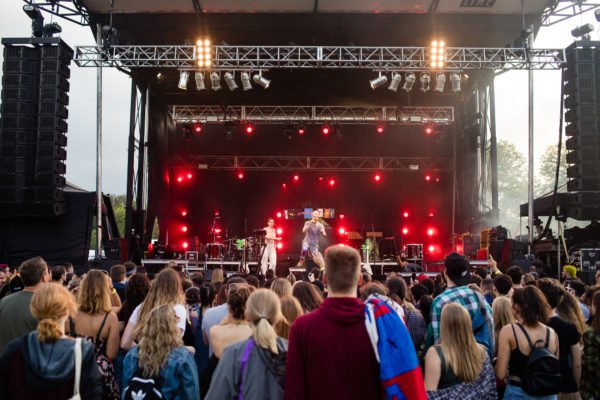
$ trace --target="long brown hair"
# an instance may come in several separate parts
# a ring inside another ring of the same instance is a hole
[[[81,284],[79,292],[79,310],[87,314],[96,315],[104,315],[112,310],[110,295],[110,278],[100,270],[90,270]]]
[[[75,316],[77,309],[75,301],[72,295],[64,286],[53,283],[43,283],[35,292],[32,298],[30,308],[32,314],[38,321],[37,331],[39,341],[53,343],[60,339],[63,334],[60,325],[60,319],[66,315]],[[5,325],[11,321],[4,321]]]
[[[578,332],[582,335],[587,328],[584,316],[579,305],[578,301],[573,294],[566,291],[559,305],[558,304],[557,310],[557,314],[563,319],[572,323],[576,326]]]
[[[300,303],[302,307],[305,312],[309,312],[319,307],[323,300],[320,292],[316,286],[311,283],[300,281],[293,286],[292,292],[293,295]]]
[[[160,305],[155,308],[148,311],[146,322],[140,327],[138,335],[139,339],[138,349],[139,366],[144,376],[157,376],[167,361],[172,350],[183,345],[180,331],[177,325],[177,318],[174,310],[171,305]]]
[[[449,303],[442,308],[440,327],[440,345],[445,358],[448,364],[452,369],[457,378],[464,382],[469,383],[474,381],[483,369],[483,364],[487,354],[484,348],[476,342],[473,333],[470,316],[464,307],[456,303]]]
[[[514,290],[512,299],[513,305],[517,307],[524,324],[531,327],[535,326],[539,323],[544,323],[548,321],[551,309],[544,295],[540,289],[535,286],[529,285],[522,289],[516,289]]]
[[[300,304],[296,298],[290,295],[280,298],[282,316],[284,317],[276,324],[275,329],[278,335],[283,338],[288,339],[292,324],[297,318],[303,314],[302,308]]]

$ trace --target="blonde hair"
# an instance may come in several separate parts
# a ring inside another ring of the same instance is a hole
[[[43,283],[35,292],[32,298],[30,306],[31,313],[39,322],[37,328],[38,337],[39,341],[44,342],[54,343],[63,336],[63,331],[61,325],[61,319],[67,315],[74,316],[77,311],[76,303],[72,295],[64,286],[51,283]]]
[[[440,343],[443,354],[447,362],[458,379],[464,382],[469,383],[474,382],[478,375],[483,369],[484,363],[486,356],[486,352],[475,340],[472,329],[470,316],[464,307],[456,303],[449,303],[442,308],[440,327]]]
[[[288,339],[292,324],[299,316],[303,315],[302,307],[299,302],[295,297],[289,295],[280,298],[282,317],[275,327],[276,334],[284,339]]]
[[[212,275],[211,280],[212,283],[219,282],[223,282],[224,280],[224,276],[223,269],[219,268],[215,268],[213,271]]]
[[[498,336],[501,329],[506,325],[512,324],[514,321],[514,316],[511,302],[509,298],[502,296],[495,299],[492,304],[492,309],[494,329],[495,338],[496,344],[498,341]]]
[[[160,305],[148,312],[146,323],[141,326],[139,330],[138,358],[139,358],[138,364],[144,376],[156,376],[160,374],[161,369],[166,363],[172,350],[182,346],[183,344],[179,329],[177,325],[177,318],[173,307],[169,305]]]
[[[286,279],[282,278],[277,278],[271,283],[270,290],[271,290],[280,298],[284,297],[285,296],[291,296],[292,294],[292,286],[290,282]]]
[[[566,292],[557,308],[557,313],[561,318],[574,324],[581,336],[581,340],[583,340],[583,334],[587,328],[583,313],[579,305],[578,301],[572,293]]]
[[[90,270],[81,284],[79,292],[79,310],[85,313],[93,315],[102,315],[112,311],[112,306],[110,296],[109,277],[105,274],[98,270]]]
[[[159,306],[166,305],[172,308],[178,304],[184,304],[185,300],[179,275],[174,269],[163,269],[155,278],[146,297],[140,307],[135,336],[142,328],[148,318],[150,311]]]
[[[245,312],[246,318],[255,328],[253,338],[257,346],[261,348],[270,350],[271,353],[278,354],[277,341],[277,334],[272,326],[277,324],[282,317],[281,312],[281,308],[279,299],[275,293],[266,289],[258,289],[252,293],[248,299]]]

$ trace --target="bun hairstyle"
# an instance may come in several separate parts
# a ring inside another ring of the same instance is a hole
[[[252,293],[252,289],[247,284],[243,283],[234,283],[229,286],[229,291],[228,296],[227,303],[229,307],[229,312],[232,317],[237,320],[243,320],[245,315],[245,309],[247,301]]]
[[[39,321],[37,329],[38,339],[42,342],[54,343],[63,336],[62,318],[68,315],[73,317],[77,311],[76,302],[72,295],[64,286],[53,283],[43,283],[35,292],[32,298],[30,308],[33,316]]]
[[[273,292],[267,289],[258,289],[251,294],[246,304],[246,319],[256,328],[254,333],[253,338],[257,346],[268,350],[274,354],[278,354],[277,341],[276,343],[277,335],[273,326],[277,324],[282,317],[280,301],[277,295]]]

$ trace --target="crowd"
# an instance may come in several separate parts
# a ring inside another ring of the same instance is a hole
[[[525,273],[516,265],[501,273],[492,259],[489,268],[472,269],[464,257],[453,252],[445,258],[445,271],[432,279],[424,275],[407,278],[391,273],[381,282],[361,270],[358,251],[339,244],[325,250],[325,270],[313,269],[304,280],[291,275],[278,278],[271,269],[265,276],[231,276],[226,279],[222,269],[213,270],[209,281],[200,271],[189,276],[174,263],[153,276],[131,262],[114,266],[108,271],[93,268],[76,275],[71,265],[48,266],[40,256],[24,261],[18,269],[0,268],[0,399],[284,399],[557,399],[600,399],[600,271],[593,286],[578,281],[574,267],[566,266],[561,280],[545,277],[533,269]]]

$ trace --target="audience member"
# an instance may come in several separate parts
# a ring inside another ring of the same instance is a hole
[[[514,317],[511,300],[506,297],[500,296],[493,301],[492,306],[492,310],[494,322],[495,343],[498,343],[499,335],[502,328],[507,325],[514,323]]]
[[[280,298],[287,296],[292,296],[292,286],[288,280],[283,278],[278,278],[273,280],[271,284],[270,289]]]
[[[425,275],[421,275],[418,280],[420,284],[426,287],[427,289],[427,294],[431,296],[433,296],[435,292],[435,282],[431,279],[429,278]]]
[[[146,297],[151,285],[149,279],[144,274],[134,273],[129,279],[127,283],[127,289],[126,298],[121,309],[117,314],[120,324],[120,332],[124,332],[125,326],[134,310],[143,302]]]
[[[191,274],[190,278],[192,281],[194,285],[194,286],[199,288],[203,285],[205,281],[203,272],[198,271]]]
[[[75,316],[77,309],[73,297],[64,286],[50,283],[38,283],[31,297],[31,313],[39,322],[36,329],[13,341],[7,346],[0,359],[0,399],[39,400],[72,399],[77,393],[85,400],[102,399],[103,387],[96,362],[93,346],[90,342],[80,339],[74,340],[65,336],[65,327],[69,316]],[[20,268],[24,270],[27,283],[31,283],[32,275],[47,275],[45,264],[39,256],[24,262]],[[74,360],[77,346],[81,350],[80,379],[76,393],[74,380],[76,365]],[[8,325],[3,318],[2,326]],[[33,285],[28,285],[28,292]],[[44,272],[40,273],[43,265]]]
[[[215,268],[212,273],[211,280],[212,283],[219,282],[224,282],[224,272],[222,268]]]
[[[584,283],[580,280],[573,280],[568,282],[565,289],[576,297],[579,306],[583,314],[585,321],[590,320],[590,312],[588,306],[583,302],[584,294],[585,296],[586,287]]]
[[[494,289],[495,297],[503,296],[507,297],[511,297],[512,292],[513,282],[510,276],[506,274],[498,274],[494,279]]]
[[[277,324],[282,317],[279,298],[275,293],[266,289],[259,289],[250,295],[246,303],[245,318],[250,323],[251,333],[250,338],[231,344],[223,353],[213,377],[209,392],[206,397],[207,400],[215,400],[239,398],[252,399],[283,399],[284,389],[285,365],[288,345],[287,340],[278,337],[273,327]]]
[[[298,281],[293,287],[292,292],[293,296],[299,301],[305,313],[311,312],[319,307],[323,300],[322,296],[318,288],[310,283],[302,281]]]
[[[281,310],[283,317],[275,326],[275,329],[278,335],[279,336],[287,340],[289,338],[289,334],[291,327],[294,322],[299,316],[303,315],[303,311],[301,306],[297,299],[290,295],[280,298]]]
[[[522,282],[522,278],[523,274],[522,270],[519,266],[513,265],[507,269],[505,273],[510,277],[512,281],[512,285],[513,289],[522,288],[523,288]]]
[[[53,283],[56,283],[61,285],[65,285],[66,279],[67,274],[66,269],[63,265],[56,265],[51,268],[51,278]]]
[[[411,291],[412,296],[415,303],[418,303],[423,296],[428,295],[428,288],[424,285],[419,283],[411,287],[410,291]]]
[[[401,277],[391,277],[386,282],[386,286],[388,290],[388,296],[402,307],[404,311],[405,322],[414,345],[415,349],[419,350],[425,339],[426,329],[425,321],[420,311],[415,308],[411,303],[405,301],[407,290],[406,281]]]
[[[596,292],[593,297],[590,311],[592,315],[591,324],[584,334],[584,345],[582,361],[582,373],[580,385],[581,398],[584,400],[595,400],[600,399],[600,292]]]
[[[296,277],[293,273],[289,273],[286,278],[290,284],[291,285],[293,286],[297,281]]]
[[[492,305],[494,298],[493,291],[494,293],[494,280],[491,278],[485,278],[481,283],[481,287],[483,294],[484,297],[488,303],[488,304]]]
[[[311,277],[310,273],[308,277],[311,283],[319,288],[319,289],[323,294],[325,291],[325,287],[323,282],[322,281],[322,274],[321,270],[317,267],[315,267],[311,270],[312,277]]]
[[[112,281],[112,286],[116,291],[122,303],[126,300],[127,296],[127,287],[126,270],[123,265],[118,264],[112,266],[110,270],[110,277]]]
[[[247,283],[255,289],[257,289],[261,287],[259,278],[255,275],[248,275],[246,278]]]
[[[580,307],[578,301],[572,293],[565,292],[563,297],[561,301],[556,309],[557,316],[563,320],[570,322],[575,325],[579,334],[583,335],[587,328],[586,321]],[[580,344],[582,344],[582,337],[581,335]]]
[[[23,262],[19,268],[19,274],[25,288],[18,292],[11,294],[0,300],[0,354],[2,353],[9,342],[19,337],[36,329],[38,323],[36,318],[34,318],[30,309],[31,300],[35,292],[44,282],[48,282],[50,278],[46,262],[40,257],[34,257]]]
[[[123,264],[126,270],[126,275],[128,279],[130,277],[137,272],[137,266],[134,262],[128,261]]]

